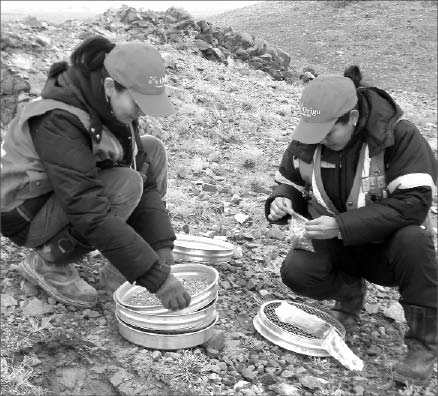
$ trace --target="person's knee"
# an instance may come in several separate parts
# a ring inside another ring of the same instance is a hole
[[[281,278],[283,283],[287,286],[294,292],[298,294],[303,294],[308,287],[309,277],[306,270],[303,257],[296,251],[292,251],[294,252],[290,252],[283,262],[280,271]]]
[[[425,242],[429,242],[430,236],[428,232],[421,226],[415,225],[411,225],[398,229],[392,236],[392,245],[394,245],[399,249],[403,250],[407,249],[410,250],[415,247],[423,246]]]
[[[163,142],[159,139],[151,135],[144,135],[140,137],[143,147],[144,151],[146,152],[149,159],[155,161],[160,161],[165,162],[167,159],[167,152]]]
[[[138,204],[141,198],[143,191],[143,180],[139,172],[127,167],[122,167],[118,168],[114,168],[101,171],[100,175],[105,187],[105,191],[111,203],[112,210],[119,216],[125,219],[129,217],[129,216]]]

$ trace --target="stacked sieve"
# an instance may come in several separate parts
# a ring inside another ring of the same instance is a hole
[[[114,300],[116,304],[115,314],[121,335],[130,342],[152,349],[171,350],[189,348],[206,342],[213,334],[214,326],[218,320],[218,314],[216,310],[216,303],[218,295],[218,285],[219,275],[217,270],[203,263],[211,262],[216,263],[230,259],[233,251],[233,246],[226,242],[214,240],[210,238],[181,235],[177,235],[174,252],[175,259],[186,263],[172,265],[171,273],[182,282],[192,282],[201,284],[203,288],[192,294],[191,304],[187,308],[177,311],[170,311],[159,304],[140,305],[137,301],[133,303],[138,295],[146,292],[144,288],[126,282],[114,292]]]

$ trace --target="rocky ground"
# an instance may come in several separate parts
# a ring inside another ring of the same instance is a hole
[[[220,316],[212,342],[191,349],[167,352],[150,350],[131,344],[119,335],[112,297],[100,291],[98,305],[93,309],[82,310],[59,304],[42,291],[19,276],[16,266],[29,250],[18,248],[2,237],[1,296],[1,395],[112,395],[185,396],[366,395],[434,395],[437,388],[436,368],[432,383],[425,389],[414,387],[399,389],[393,385],[390,363],[401,358],[403,351],[402,335],[406,327],[397,302],[398,294],[395,289],[370,285],[359,333],[351,341],[351,349],[364,360],[365,368],[362,372],[350,372],[332,358],[313,358],[289,352],[268,342],[253,329],[252,321],[263,302],[278,299],[303,302],[328,310],[333,302],[317,302],[300,298],[291,292],[280,282],[279,269],[289,247],[287,226],[269,226],[264,218],[264,202],[272,187],[275,171],[299,117],[298,102],[302,88],[299,82],[274,81],[268,74],[250,68],[240,61],[217,63],[203,59],[197,51],[170,43],[157,45],[166,60],[172,101],[178,108],[178,114],[162,119],[145,119],[154,135],[162,139],[168,148],[170,162],[168,204],[175,230],[201,236],[225,236],[235,247],[231,262],[211,265],[220,272],[218,308]],[[63,26],[48,25],[47,30],[36,32],[26,24],[10,24],[3,28],[21,37],[32,37],[16,49],[2,51],[2,60],[16,73],[23,75],[37,93],[43,74],[53,61],[64,58],[80,41],[81,29],[91,30],[90,26],[73,21]],[[420,92],[402,92],[398,85],[389,90],[430,142],[436,154],[436,103],[434,97]],[[98,287],[98,273],[105,260],[98,252],[92,252],[77,265],[81,273],[93,286]],[[130,37],[93,27],[116,41]],[[28,92],[17,101],[26,101],[33,94]],[[38,35],[46,44],[36,43]]]

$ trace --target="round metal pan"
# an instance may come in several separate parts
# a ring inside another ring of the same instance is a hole
[[[264,337],[273,343],[285,349],[295,352],[311,356],[316,356],[323,357],[330,355],[322,346],[322,338],[318,338],[289,323],[281,322],[276,315],[275,310],[281,303],[281,300],[274,300],[263,304],[253,321],[255,329]],[[345,339],[345,330],[341,323],[329,314],[316,308],[301,304],[288,301],[288,303],[294,305],[307,313],[315,315],[332,325],[341,337]]]
[[[217,270],[206,265],[195,263],[197,264],[176,264],[172,266],[171,272],[179,279],[206,279],[208,282],[208,286],[195,295],[192,295],[191,304],[185,309],[178,311],[180,315],[196,311],[208,305],[213,301],[217,299],[218,291],[218,284],[219,274]],[[131,296],[144,289],[143,287],[124,282],[113,294],[114,301],[118,304],[133,311],[140,311],[144,314],[164,314],[172,312],[160,305],[153,305],[145,306],[128,304],[128,302]]]
[[[116,313],[116,318],[118,321],[119,333],[127,340],[135,344],[143,346],[150,349],[169,350],[175,350],[189,348],[205,343],[213,334],[214,326],[219,318],[217,311],[213,322],[203,329],[197,331],[180,334],[164,334],[148,332],[134,327],[122,321]]]
[[[215,300],[206,307],[198,311],[187,313],[182,315],[178,313],[172,313],[155,315],[151,314],[146,315],[138,311],[134,311],[126,308],[116,303],[116,312],[119,318],[124,322],[130,325],[152,332],[184,333],[199,330],[207,326],[216,318]]]
[[[195,236],[184,234],[177,234],[174,243],[174,247],[173,252],[175,259],[185,260],[191,262],[199,262],[210,263],[227,262],[231,259],[234,248],[232,244],[230,243],[215,239],[205,237]]]

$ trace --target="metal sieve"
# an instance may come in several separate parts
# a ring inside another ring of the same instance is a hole
[[[227,262],[231,259],[234,249],[232,244],[219,240],[205,237],[195,236],[184,234],[177,234],[174,243],[174,247],[173,252],[175,259],[179,259],[192,262],[216,263],[221,262]]]
[[[165,314],[149,314],[145,315],[140,311],[131,310],[116,303],[116,312],[119,318],[124,322],[132,326],[151,332],[157,332],[172,333],[176,334],[196,331],[206,327],[213,321],[216,316],[215,304],[216,299],[207,306],[197,311],[184,314],[180,314],[178,311]]]
[[[180,316],[188,313],[197,311],[208,305],[217,299],[218,291],[218,283],[219,275],[217,270],[206,265],[200,264],[176,264],[172,266],[171,272],[179,279],[204,279],[208,281],[208,286],[194,295],[193,294],[190,306],[178,312]],[[125,282],[113,294],[114,301],[121,306],[145,315],[150,314],[158,315],[171,312],[160,305],[151,305],[147,306],[137,305],[133,305],[128,302],[131,296],[144,289],[140,286],[130,284],[129,282]]]
[[[274,310],[281,304],[282,300],[275,300],[263,304],[253,321],[254,326],[261,335],[273,343],[285,349],[295,352],[312,356],[330,356],[322,346],[323,338],[318,338],[311,334],[309,334],[293,324],[280,321]],[[345,330],[341,323],[328,313],[316,308],[303,304],[288,301],[288,303],[308,313],[316,316],[333,326],[340,336],[345,339]]]
[[[196,331],[179,334],[171,334],[146,332],[142,329],[129,325],[120,319],[116,312],[115,316],[118,322],[119,332],[125,339],[131,342],[151,349],[170,350],[175,350],[189,348],[205,343],[213,334],[214,326],[219,318],[217,311],[212,322],[202,329]]]

